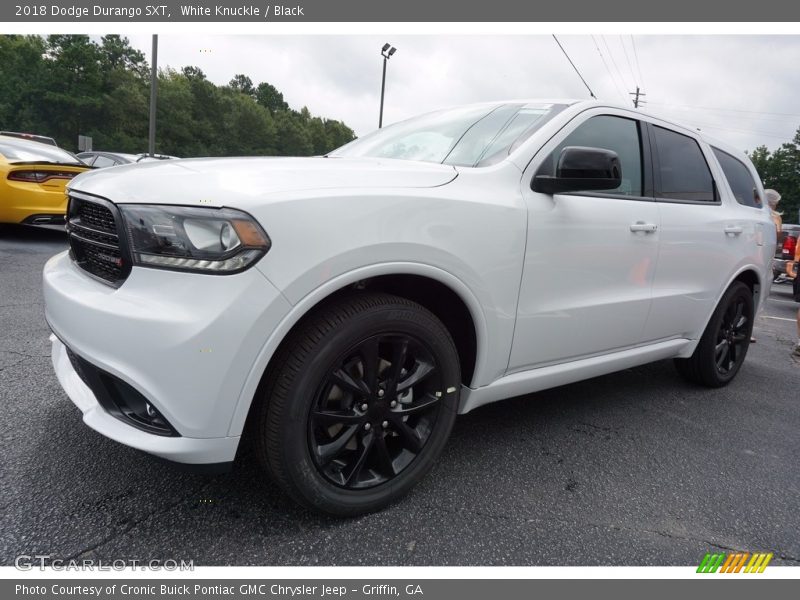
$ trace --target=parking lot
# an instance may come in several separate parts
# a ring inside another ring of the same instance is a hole
[[[298,508],[265,480],[251,456],[243,455],[232,473],[213,477],[189,475],[100,436],[82,424],[79,411],[65,396],[53,375],[49,357],[49,331],[44,320],[40,276],[46,258],[67,247],[63,232],[0,227],[0,428],[2,435],[0,498],[3,514],[0,535],[0,564],[12,564],[18,554],[47,554],[60,558],[193,560],[196,565],[252,564],[265,565],[697,565],[706,552],[735,550],[773,552],[773,564],[800,564],[800,443],[800,363],[791,357],[797,306],[791,299],[790,286],[775,286],[753,333],[757,339],[737,380],[726,389],[708,390],[684,383],[666,361],[481,408],[458,419],[450,443],[435,470],[407,497],[383,512],[351,520],[326,519]]]

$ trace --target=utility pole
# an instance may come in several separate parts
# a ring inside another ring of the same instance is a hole
[[[150,93],[149,120],[149,129],[148,152],[151,157],[155,155],[156,108],[157,96],[157,62],[158,40],[158,35],[152,35],[152,51]]]
[[[635,108],[639,109],[638,108],[646,102],[640,100],[640,97],[646,96],[646,94],[641,92],[638,85],[635,92],[628,93],[629,95],[634,96],[633,103]]]

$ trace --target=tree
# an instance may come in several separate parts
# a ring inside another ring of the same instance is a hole
[[[278,111],[284,111],[289,109],[288,105],[284,100],[283,94],[270,84],[262,81],[258,86],[255,94],[257,102],[262,106],[266,108],[273,114]]]
[[[22,36],[0,34],[0,129],[28,131],[54,137],[61,146],[76,151],[78,134],[92,136],[94,149],[138,153],[147,147],[150,73],[142,52],[131,46],[127,37],[106,34],[98,42],[85,35]],[[246,74],[235,74],[228,86],[216,86],[197,66],[186,66],[179,70],[167,69],[159,71],[156,144],[158,152],[179,156],[300,155],[323,154],[353,138],[353,132],[342,123],[315,116],[305,107],[298,111],[292,110],[275,87],[265,81],[256,86]]]
[[[149,78],[149,67],[142,52],[130,46],[128,38],[117,35],[107,35],[102,37],[100,48],[104,69],[121,72],[126,71],[142,79]]]
[[[237,74],[229,83],[229,87],[238,92],[254,98],[256,97],[256,91],[251,80],[248,76],[241,74]]]
[[[278,111],[275,115],[275,123],[278,137],[277,144],[277,149],[279,154],[287,156],[307,156],[314,154],[314,147],[308,131],[304,128],[300,119],[293,113],[289,111]]]
[[[84,134],[93,123],[102,105],[100,92],[103,83],[102,64],[102,55],[98,46],[85,35],[52,35],[47,37],[45,80],[47,84],[43,96],[42,108],[52,128],[53,136],[62,144],[73,145],[79,134]]]
[[[795,223],[800,222],[800,216],[798,212],[800,208],[800,129],[799,127],[792,141],[783,144],[771,154],[765,146],[758,147],[750,156],[763,182],[765,187],[774,189],[780,193],[782,198],[777,210],[784,214],[784,220],[788,223]]]

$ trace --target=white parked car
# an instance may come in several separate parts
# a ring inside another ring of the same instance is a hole
[[[203,159],[147,163],[85,173],[70,182],[68,227],[71,250],[53,257],[44,268],[45,315],[54,333],[52,357],[58,379],[90,427],[117,441],[170,460],[210,470],[230,467],[245,431],[254,438],[257,455],[277,484],[302,504],[333,514],[351,515],[377,509],[407,492],[437,461],[457,415],[495,401],[673,357],[680,372],[694,382],[713,387],[730,383],[745,359],[755,314],[770,285],[776,234],[757,173],[743,153],[707,139],[700,133],[633,111],[596,102],[536,101],[484,104],[439,111],[378,130],[323,157]]]

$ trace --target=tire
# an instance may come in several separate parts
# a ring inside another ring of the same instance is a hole
[[[255,448],[258,459],[285,492],[305,507],[336,516],[353,516],[379,510],[409,491],[432,467],[444,448],[456,417],[460,388],[460,369],[457,351],[449,332],[435,316],[419,304],[388,294],[358,293],[325,305],[304,319],[277,352],[266,378],[263,396],[258,399],[255,426]]]
[[[732,381],[741,367],[749,347],[754,319],[754,311],[753,294],[749,287],[741,282],[734,282],[722,297],[709,322],[692,356],[685,359],[675,359],[674,363],[679,373],[689,381],[712,388],[723,387]]]

